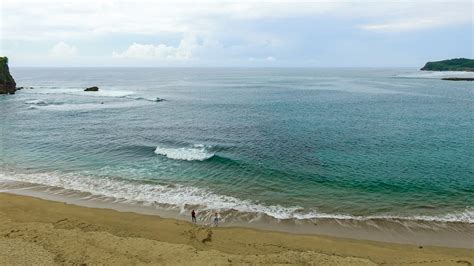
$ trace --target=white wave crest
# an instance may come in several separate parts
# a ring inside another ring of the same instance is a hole
[[[416,71],[418,72],[406,73],[397,75],[397,77],[406,78],[416,78],[435,79],[439,79],[447,77],[461,77],[459,78],[473,77],[474,79],[474,73],[470,72],[458,71]]]
[[[80,96],[103,97],[113,97],[120,98],[131,95],[136,94],[132,91],[121,90],[109,89],[99,89],[99,91],[93,92],[88,92],[84,91],[81,87],[80,89],[76,88],[37,88],[37,89],[25,91],[25,93],[30,94],[56,94],[69,95]]]
[[[124,90],[108,89],[99,89],[99,91],[93,92],[87,92],[82,89],[72,88],[50,88],[46,87],[44,88],[38,88],[34,90],[25,91],[26,94],[35,94],[58,95],[56,94],[62,95],[83,96],[113,98],[118,98],[135,100],[153,102],[160,102],[165,100],[163,98],[157,97],[138,95],[133,91]],[[41,105],[43,101],[39,100],[33,100],[24,102],[27,104],[32,104]]]
[[[158,102],[165,101],[164,99],[157,97],[149,97],[141,96],[127,95],[120,98],[123,98],[135,100],[140,100],[152,102]]]
[[[265,214],[276,219],[295,219],[300,220],[320,218],[347,220],[358,220],[385,219],[442,222],[453,222],[474,223],[474,207],[468,207],[463,211],[434,216],[391,216],[387,215],[369,216],[356,216],[345,214],[331,214],[323,213],[313,210],[306,210],[299,206],[285,207],[278,205],[266,205],[249,200],[243,200],[230,196],[216,194],[206,189],[179,185],[166,185],[143,183],[108,177],[98,177],[68,173],[52,172],[50,173],[0,173],[0,183],[7,181],[15,181],[61,188],[68,190],[91,193],[93,195],[108,197],[127,202],[133,202],[151,206],[158,204],[173,206],[177,210],[185,210],[186,205],[199,205],[200,211],[233,210],[243,213]]]
[[[167,148],[158,146],[154,152],[157,154],[165,156],[168,158],[177,160],[196,161],[203,161],[212,158],[214,155],[214,153],[209,152],[204,145],[194,145],[193,147],[187,148],[184,147],[180,148]]]
[[[34,105],[45,106],[49,104],[45,101],[41,100],[27,100],[29,101],[25,101],[25,105],[26,104]]]
[[[34,109],[50,111],[76,111],[93,110],[108,109],[131,108],[146,105],[152,103],[141,102],[143,103],[135,102],[102,102],[100,103],[93,103],[61,104],[39,105],[32,105],[27,109]]]
[[[65,173],[54,172],[50,173],[44,173],[26,174],[20,173],[8,174],[0,173],[0,180],[18,181],[62,188],[75,191],[86,192],[96,195],[122,199],[132,202],[140,202],[146,205],[151,205],[157,203],[171,205],[176,207],[176,209],[183,209],[187,205],[198,205],[202,206],[201,210],[236,210],[240,212],[265,213],[276,218],[281,219],[293,218],[292,213],[302,209],[298,207],[287,208],[280,206],[267,206],[255,203],[249,200],[242,200],[229,196],[216,194],[204,189],[194,187],[175,185],[146,184],[113,178],[104,177],[100,178],[84,175],[79,175],[71,173]]]

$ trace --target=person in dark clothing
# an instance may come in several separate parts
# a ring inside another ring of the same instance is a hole
[[[192,222],[195,223],[196,223],[196,213],[194,209],[193,209],[191,213],[192,218]]]
[[[217,227],[218,227],[219,219],[217,211],[214,216],[214,226]]]

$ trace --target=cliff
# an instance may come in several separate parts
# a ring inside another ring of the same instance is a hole
[[[434,71],[474,71],[474,61],[473,59],[461,58],[455,58],[457,59],[452,59],[440,61],[428,62],[425,65],[421,70]]]
[[[15,81],[11,75],[9,71],[8,62],[8,58],[6,57],[0,57],[0,94],[14,94],[16,90],[16,85]]]

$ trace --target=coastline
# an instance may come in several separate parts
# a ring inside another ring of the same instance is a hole
[[[465,222],[461,222],[457,219],[439,220],[429,220],[405,219],[397,217],[369,217],[362,219],[357,217],[343,216],[336,218],[331,216],[309,219],[280,219],[261,213],[256,214],[239,212],[234,210],[221,210],[221,227],[236,227],[303,235],[316,235],[359,240],[363,240],[420,246],[437,246],[441,247],[474,249],[472,241],[474,237],[474,224],[469,220]],[[213,212],[200,210],[198,205],[177,207],[172,205],[135,201],[95,194],[57,187],[14,181],[0,180],[0,191],[17,195],[80,206],[88,208],[110,209],[121,212],[128,212],[178,220],[188,222],[191,209],[198,209],[198,224],[211,224]]]
[[[402,264],[417,263],[435,265],[471,265],[474,261],[472,250],[440,247],[406,245],[312,235],[302,235],[235,227],[210,228],[194,225],[188,222],[155,216],[106,209],[88,208],[64,203],[5,193],[0,193],[0,243],[1,249],[0,259],[6,263],[31,263],[42,264],[57,263],[100,263],[115,264],[148,263],[182,264],[281,263],[301,264],[310,263],[319,263],[345,265]]]

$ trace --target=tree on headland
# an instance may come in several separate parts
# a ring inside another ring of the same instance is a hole
[[[423,68],[420,69],[422,70],[433,71],[474,71],[474,61],[473,59],[463,58],[457,58],[453,59],[439,61],[427,62]]]

